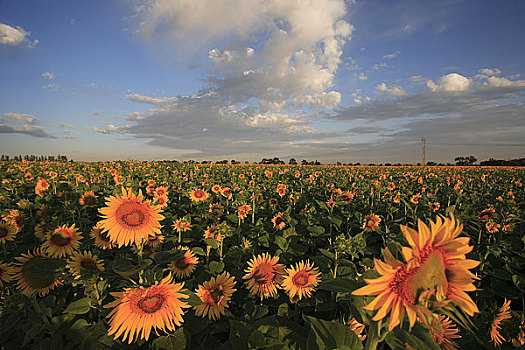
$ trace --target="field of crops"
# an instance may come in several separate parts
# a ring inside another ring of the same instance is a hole
[[[0,348],[5,349],[148,349],[485,349],[525,348],[525,220],[524,168],[438,167],[384,167],[209,165],[159,162],[122,162],[85,163],[25,162],[0,162],[0,314]]]

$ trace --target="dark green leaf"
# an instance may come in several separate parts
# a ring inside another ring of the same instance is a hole
[[[79,315],[87,313],[90,309],[91,307],[91,299],[89,298],[84,298],[73,302],[68,305],[64,311],[65,314],[72,314]]]

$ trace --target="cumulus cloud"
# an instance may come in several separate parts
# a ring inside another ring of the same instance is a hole
[[[39,122],[38,118],[34,117],[35,116],[29,114],[11,113],[5,113],[4,116],[12,120],[21,121],[25,122],[29,124],[33,124],[34,125],[39,123]]]
[[[37,45],[39,40],[35,40],[32,42],[28,42],[29,39],[30,33],[26,31],[20,26],[13,27],[3,23],[0,23],[0,43],[5,45],[14,46],[20,46],[27,42],[29,47],[31,48]]]
[[[92,127],[88,127],[88,129],[95,131],[102,134],[109,134],[114,133],[126,128],[127,127],[119,127],[112,124],[110,124],[105,127],[101,128],[99,128],[94,126]]]
[[[192,2],[176,2],[165,0],[155,0],[137,14],[142,22],[136,33],[151,42],[162,41],[163,46],[184,43],[185,48],[195,54],[206,49],[208,66],[204,88],[193,95],[157,98],[132,93],[126,96],[128,100],[156,105],[153,109],[124,118],[136,123],[127,128],[116,130],[105,128],[91,129],[100,132],[125,132],[141,138],[151,139],[151,144],[172,148],[192,150],[196,153],[237,153],[241,145],[246,151],[267,148],[270,141],[282,145],[313,139],[332,137],[339,134],[320,131],[313,124],[341,104],[341,94],[333,89],[335,75],[340,65],[344,43],[351,39],[353,27],[343,19],[346,9],[344,0],[311,0],[299,2],[240,0],[221,2],[207,0]],[[235,140],[233,147],[225,146]]]
[[[161,105],[174,102],[178,99],[176,98],[167,98],[169,97],[155,98],[146,96],[138,94],[134,93],[136,94],[130,94],[126,95],[126,99],[136,102],[145,103],[156,105]]]
[[[523,130],[525,130],[525,81],[502,77],[487,77],[480,79],[473,77],[454,76],[450,80],[450,75],[446,75],[439,80],[439,89],[425,88],[393,98],[381,98],[354,106],[341,109],[333,118],[338,121],[347,122],[357,122],[363,120],[370,123],[383,121],[395,126],[394,131],[381,131],[381,138],[377,139],[374,148],[375,156],[380,157],[380,150],[387,151],[393,149],[416,149],[409,144],[416,143],[424,135],[427,139],[427,144],[441,160],[451,160],[463,151],[472,152],[473,147],[479,150],[478,158],[496,156],[500,150],[505,155],[520,156],[519,148],[523,146]],[[350,131],[363,133],[367,130],[357,127]],[[386,84],[379,89],[388,90]],[[458,80],[465,83],[456,84]]]
[[[54,75],[52,72],[46,72],[42,74],[42,78],[43,77],[50,80],[54,79],[55,76]]]
[[[430,90],[435,91],[465,91],[469,89],[471,85],[471,80],[464,76],[457,73],[451,73],[446,75],[445,75],[440,78],[438,83],[433,82],[435,81],[430,80],[427,82],[427,86]]]
[[[49,133],[41,126],[37,125],[41,122],[36,117],[28,114],[12,113],[5,113],[3,116],[8,119],[0,118],[0,133],[14,133],[25,134],[36,137],[53,138],[57,138],[56,136]],[[15,125],[12,124],[14,121]],[[19,124],[21,122],[24,124]]]
[[[16,125],[0,124],[0,133],[14,133],[25,134],[36,137],[51,138],[56,139],[57,137],[45,131],[42,126],[27,124],[20,125]]]
[[[376,87],[377,90],[383,93],[386,93],[395,96],[402,96],[406,95],[406,94],[405,90],[401,87],[399,86],[395,86],[389,87],[383,82],[377,86]]]

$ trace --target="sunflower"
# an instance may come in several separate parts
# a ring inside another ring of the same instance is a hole
[[[90,233],[90,237],[96,240],[95,241],[94,243],[96,247],[103,250],[107,249],[111,249],[113,245],[112,244],[108,236],[108,232],[103,230],[103,229],[100,222],[98,222],[92,229]]]
[[[202,302],[202,304],[194,307],[196,315],[204,317],[207,315],[210,319],[215,320],[219,318],[221,314],[225,315],[225,308],[227,307],[232,295],[237,290],[233,288],[236,284],[234,277],[230,276],[228,272],[224,272],[216,277],[212,277],[209,281],[204,282],[203,285],[199,285],[196,293]]]
[[[84,250],[84,253],[74,252],[71,256],[69,260],[68,266],[75,278],[76,279],[80,278],[82,274],[87,274],[91,273],[104,271],[104,265],[103,261],[98,259],[97,255],[92,255],[92,253]]]
[[[14,258],[18,261],[14,270],[15,274],[13,278],[17,280],[17,287],[24,295],[32,295],[37,292],[42,296],[46,295],[51,290],[61,283],[60,278],[60,274],[56,271],[51,271],[49,268],[50,263],[55,259],[51,258],[40,248],[31,252],[24,254],[20,257]]]
[[[20,231],[24,225],[24,218],[20,213],[18,210],[14,209],[10,210],[9,210],[8,214],[2,219],[5,223],[12,225],[17,231]]]
[[[49,254],[53,257],[57,257],[61,258],[67,255],[71,255],[79,246],[79,241],[82,237],[75,227],[75,223],[68,228],[64,225],[47,234],[47,239],[42,246],[48,254]]]
[[[79,200],[79,203],[87,207],[96,207],[98,200],[97,202],[98,197],[95,195],[93,191],[86,191],[81,197]]]
[[[167,196],[168,195],[163,195],[165,196],[156,196],[154,197],[154,201],[159,207],[164,208],[168,206],[168,202],[169,200]]]
[[[155,196],[156,197],[160,197],[167,196],[167,191],[168,191],[166,187],[157,187],[154,192]]]
[[[104,231],[109,231],[108,235],[111,242],[118,245],[118,247],[134,244],[139,245],[155,234],[161,234],[161,224],[158,222],[165,218],[160,213],[161,209],[157,206],[152,206],[150,200],[143,201],[143,196],[141,190],[136,197],[130,188],[128,191],[122,187],[122,196],[111,196],[107,198],[106,207],[98,209],[104,219],[99,222]]]
[[[3,287],[3,282],[7,283],[11,281],[13,278],[14,273],[15,275],[15,269],[10,265],[12,264],[5,263],[0,260],[0,287]]]
[[[185,278],[190,276],[196,268],[198,262],[198,258],[194,254],[188,247],[179,247],[178,250],[184,253],[184,255],[171,262],[170,267],[174,271],[177,278]]]
[[[214,192],[216,194],[220,193],[222,189],[223,188],[219,185],[214,185],[212,188],[212,192]]]
[[[500,346],[503,342],[507,341],[500,333],[501,325],[504,321],[512,318],[510,311],[510,305],[511,301],[505,298],[505,300],[502,306],[499,310],[497,315],[494,318],[491,324],[490,331],[491,340],[494,344],[494,346]]]
[[[365,217],[364,222],[362,228],[365,232],[376,231],[377,230],[381,221],[381,218],[374,214],[372,214]]]
[[[282,218],[282,213],[279,213],[271,220],[273,224],[273,227],[279,229],[277,230],[282,230],[286,225]]]
[[[6,223],[0,223],[0,243],[4,244],[8,241],[10,241],[14,239],[18,231],[16,229],[13,225]]]
[[[46,241],[47,239],[48,232],[52,229],[50,224],[38,224],[40,225],[36,225],[34,229],[34,235],[41,241]]]
[[[205,201],[209,198],[209,194],[205,191],[204,190],[196,189],[197,190],[192,190],[189,195],[191,200],[195,203],[197,203]]]
[[[106,308],[114,308],[108,315],[110,326],[108,331],[108,335],[114,335],[115,340],[124,334],[122,341],[126,341],[130,344],[137,339],[143,339],[148,340],[152,329],[158,334],[158,330],[167,331],[174,331],[176,326],[181,326],[183,319],[182,317],[184,313],[183,308],[191,307],[181,299],[189,299],[188,295],[184,294],[183,283],[172,283],[172,276],[169,275],[160,282],[148,287],[141,287],[127,288],[122,292],[116,292],[110,293],[116,300],[104,306]]]
[[[436,319],[437,314],[433,320],[431,326],[423,324],[426,328],[430,330],[431,334],[435,341],[440,347],[443,350],[453,350],[458,349],[458,345],[453,339],[461,338],[461,336],[457,334],[459,331],[449,318],[443,315],[439,315]]]
[[[246,284],[252,295],[259,295],[262,301],[263,298],[273,296],[277,294],[277,289],[283,283],[285,269],[282,264],[277,264],[279,258],[278,256],[272,257],[267,253],[252,258],[248,263],[249,267],[245,270],[246,274],[242,279],[247,279]]]
[[[354,317],[349,321],[348,320],[347,324],[350,328],[358,337],[361,342],[362,342],[366,339],[366,335],[364,335],[362,334],[364,330],[365,327],[364,324],[359,323]]]
[[[407,265],[394,258],[388,249],[385,249],[385,262],[375,259],[375,269],[382,276],[376,279],[365,279],[368,285],[352,292],[356,295],[373,295],[378,296],[364,308],[368,310],[379,310],[372,320],[378,321],[384,318],[390,312],[389,331],[397,326],[403,318],[406,309],[411,328],[415,323],[417,316],[426,319],[433,317],[427,307],[432,307],[434,303],[438,307],[453,303],[457,305],[471,316],[479,311],[476,305],[465,292],[477,290],[472,282],[477,278],[468,270],[480,265],[478,261],[466,259],[465,255],[472,250],[468,237],[458,237],[463,228],[462,224],[457,225],[453,217],[442,220],[439,216],[435,223],[431,222],[429,227],[419,220],[417,231],[401,225],[401,229],[407,241],[412,248],[403,247],[402,252]]]
[[[287,273],[282,284],[283,289],[287,292],[292,301],[300,300],[304,297],[309,298],[313,290],[320,283],[320,273],[317,267],[314,268],[312,263],[307,260],[306,262],[302,261],[297,264],[295,268],[293,266],[286,270]]]

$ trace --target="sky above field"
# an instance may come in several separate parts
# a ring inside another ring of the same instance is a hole
[[[257,161],[266,158],[319,160],[324,163],[398,163],[415,163],[421,161],[421,137],[426,139],[426,160],[452,163],[455,157],[473,155],[481,160],[525,157],[525,1],[513,0],[476,1],[444,0],[357,1],[327,0],[160,0],[150,1],[102,0],[82,1],[0,0],[0,154],[66,155],[76,160],[88,161],[125,159],[146,160],[176,159]]]

